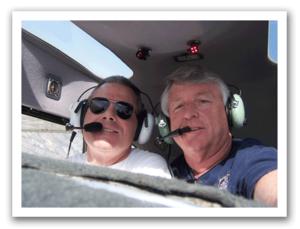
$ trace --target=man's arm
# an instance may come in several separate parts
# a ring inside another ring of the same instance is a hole
[[[259,179],[255,186],[254,193],[254,200],[265,203],[266,204],[272,206],[277,206],[277,170],[273,170],[265,175]]]

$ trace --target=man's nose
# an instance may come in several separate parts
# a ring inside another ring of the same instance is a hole
[[[114,108],[114,104],[111,103],[107,109],[107,110],[104,111],[102,115],[101,119],[105,120],[109,120],[114,121],[116,120],[116,113]]]
[[[198,117],[198,112],[196,106],[193,104],[186,104],[184,107],[184,117],[186,120],[190,120],[190,119]]]

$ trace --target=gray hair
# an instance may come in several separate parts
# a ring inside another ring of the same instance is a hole
[[[219,88],[223,98],[224,105],[226,105],[228,99],[230,95],[230,92],[227,86],[221,78],[216,74],[207,70],[202,67],[194,65],[188,65],[180,67],[173,72],[169,75],[167,77],[167,85],[161,96],[161,109],[164,114],[169,117],[168,106],[168,97],[169,91],[171,87],[174,83],[178,84],[193,83],[197,84],[206,83],[212,83],[216,84]]]
[[[133,91],[136,97],[137,101],[137,112],[139,113],[143,108],[142,100],[141,97],[142,91],[132,82],[128,79],[122,76],[116,75],[112,76],[111,76],[104,79],[96,86],[95,87],[88,99],[91,99],[96,90],[106,83],[114,83],[122,85],[127,87]]]

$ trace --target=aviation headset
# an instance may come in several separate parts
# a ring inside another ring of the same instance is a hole
[[[83,127],[84,118],[86,113],[88,109],[88,99],[80,99],[89,91],[98,88],[107,83],[116,83],[127,86],[134,92],[141,104],[141,109],[137,115],[138,122],[137,127],[135,134],[134,140],[139,144],[144,144],[150,139],[154,125],[154,118],[152,114],[148,112],[144,107],[144,105],[141,100],[141,94],[146,94],[140,90],[130,81],[128,79],[121,76],[113,76],[105,79],[100,83],[96,86],[91,87],[86,90],[80,95],[75,103],[71,105],[70,112],[70,120],[69,124],[76,127]],[[78,131],[77,129],[73,131]]]
[[[237,93],[233,93],[230,89],[230,94],[227,100],[225,107],[225,109],[227,116],[228,123],[230,128],[239,128],[243,127],[246,123],[245,110],[243,101],[241,95],[241,90],[235,86],[233,85],[227,85],[227,86],[235,89],[239,92]],[[156,124],[157,124],[159,131],[161,137],[165,136],[170,133],[170,126],[169,122],[170,122],[168,117],[162,113],[160,113],[156,120]],[[172,138],[164,138],[164,142],[168,144],[173,144],[174,142]]]

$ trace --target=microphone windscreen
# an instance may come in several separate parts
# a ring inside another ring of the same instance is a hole
[[[187,127],[184,127],[180,129],[178,129],[179,136],[180,135],[181,135],[187,132],[193,131],[192,130],[189,126],[185,126]]]
[[[85,125],[84,125],[83,129],[88,132],[98,132],[102,131],[103,127],[103,125],[101,123],[97,122],[91,122],[93,123],[89,123]]]

